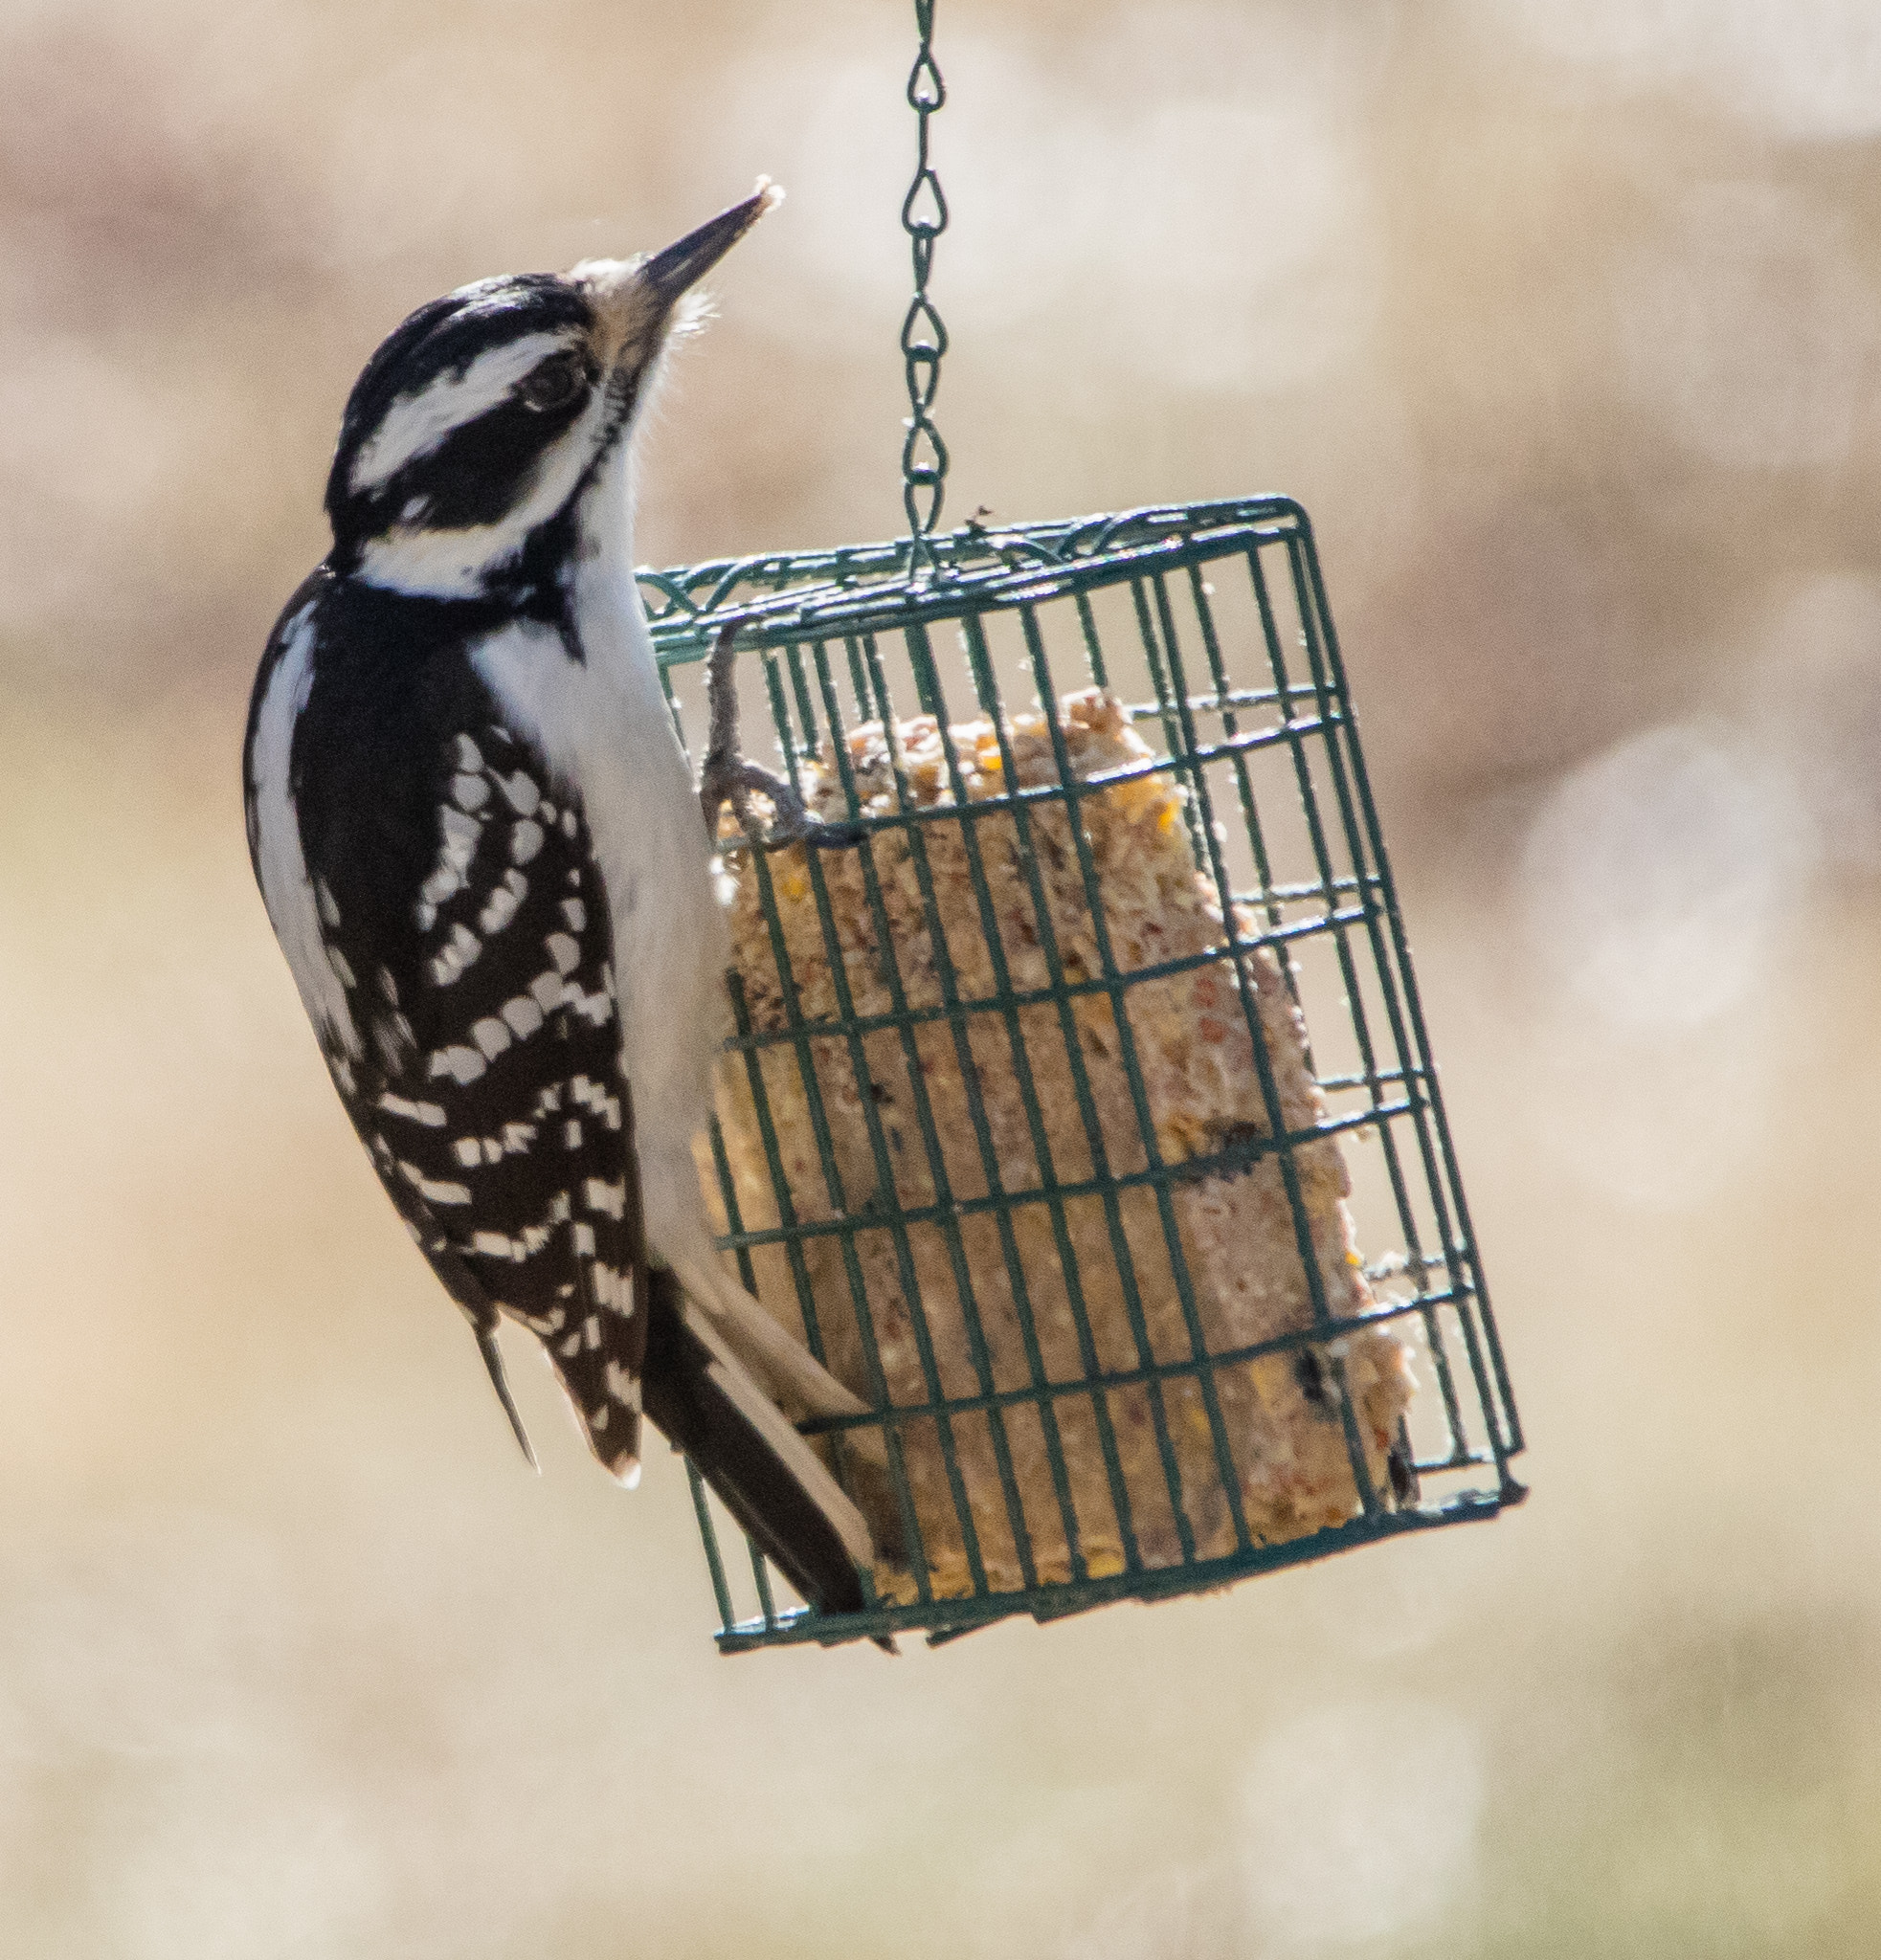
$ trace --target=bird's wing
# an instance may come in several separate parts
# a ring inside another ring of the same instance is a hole
[[[861,1607],[858,1568],[871,1557],[868,1527],[820,1459],[670,1274],[648,1269],[630,1089],[623,1074],[606,885],[578,796],[474,687],[442,713],[436,696],[405,730],[389,729],[383,695],[371,724],[326,725],[327,702],[311,695],[294,802],[321,964],[301,985],[310,1002],[338,984],[345,999],[315,1021],[337,1088],[392,1198],[440,1279],[471,1320],[508,1409],[492,1334],[504,1313],[539,1335],[599,1459],[619,1476],[635,1474],[642,1404],[804,1596],[831,1612]]]
[[[428,750],[405,761],[423,793],[393,798],[362,783],[338,800],[302,780],[302,831],[324,944],[347,995],[354,1051],[322,1032],[335,1081],[382,1178],[446,1287],[470,1315],[490,1359],[496,1315],[508,1315],[539,1335],[602,1463],[628,1481],[637,1473],[646,1316],[646,1265],[630,1099],[622,1077],[608,905],[578,798],[551,779],[539,755],[473,699],[448,734],[430,717]]]

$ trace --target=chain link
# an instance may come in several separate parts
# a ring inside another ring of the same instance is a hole
[[[910,410],[902,455],[904,504],[916,559],[920,557],[940,515],[949,462],[948,451],[929,413],[937,390],[941,359],[949,348],[946,328],[927,291],[936,239],[948,226],[948,210],[939,181],[929,160],[929,119],[945,102],[945,86],[931,51],[934,0],[914,0],[921,44],[907,82],[907,97],[918,119],[916,172],[901,210],[902,223],[911,241],[913,294],[900,336]]]

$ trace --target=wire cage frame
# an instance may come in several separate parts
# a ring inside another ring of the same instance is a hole
[[[778,964],[780,1013],[755,1021],[735,971],[725,1066],[748,1084],[775,1203],[771,1222],[747,1221],[719,1122],[710,1140],[727,1228],[719,1241],[754,1292],[756,1258],[787,1273],[808,1344],[821,1360],[831,1311],[854,1317],[869,1415],[803,1425],[829,1437],[839,1477],[869,1435],[905,1546],[911,1596],[887,1597],[863,1573],[864,1611],[828,1614],[789,1600],[784,1583],[687,1467],[725,1652],[924,1632],[932,1645],[1014,1615],[1046,1621],[1112,1601],[1190,1593],[1410,1531],[1492,1517],[1526,1494],[1510,1468],[1524,1439],[1478,1256],[1309,518],[1289,498],[1258,497],[720,562],[638,575],[680,738],[704,733],[703,662],[731,627],[747,702],[760,694],[794,787],[819,773],[841,841],[801,854],[836,991],[817,1009],[795,985],[767,845],[749,845],[759,912]],[[1243,1005],[1265,1117],[1178,1156],[1158,1141],[1131,1026],[1148,987],[1205,969]],[[1185,1191],[1275,1165],[1311,1307],[1296,1326],[1251,1344],[1212,1344],[1176,1215]],[[1222,922],[1214,944],[1173,960],[1131,960],[1106,935],[1106,899],[1082,821],[1090,799],[1135,782],[1177,789],[1193,870]],[[1350,1513],[1293,1533],[1247,1514],[1220,1385],[1275,1357],[1288,1362],[1346,1455]],[[962,988],[927,873],[921,888],[940,989],[913,1001],[881,895],[884,850],[923,858],[942,824],[961,842],[990,961],[990,985]],[[999,1033],[1030,1130],[1020,1164],[994,1147],[980,1093],[967,1088],[968,1135],[942,1139],[923,1089],[916,1037],[952,1038],[973,1076],[971,1038]],[[1340,1313],[1327,1295],[1306,1196],[1310,1153],[1332,1138],[1347,1159],[1364,1281],[1361,1309]],[[1377,1328],[1403,1343],[1417,1387],[1384,1463],[1366,1444],[1342,1357]],[[1108,1004],[1138,1134],[1128,1167],[1100,1146],[1075,1013],[1093,997]],[[929,716],[945,791],[932,804],[860,792],[856,743]],[[1099,970],[1069,969],[1056,943],[1035,850],[1054,810],[1074,839]],[[1249,963],[1267,955],[1302,1018],[1314,1115],[1288,1121]],[[1059,703],[1086,688],[1121,702],[1143,746],[1126,765],[1081,775],[1065,750]],[[1131,1354],[1102,1353],[1064,1221],[1078,1205],[1102,1212]],[[849,992],[829,891],[838,858],[859,869],[888,1004],[861,1013]],[[926,1166],[925,1204],[906,1203],[872,1095],[882,1042],[900,1045]],[[1125,1401],[1151,1414],[1171,1537],[1152,1551],[1138,1527],[1144,1494],[1120,1475],[1116,1433]],[[908,1468],[916,1433],[944,1472],[963,1579],[933,1585]],[[1007,823],[1037,929],[1022,985],[977,840]],[[800,1087],[814,1141],[816,1205],[795,1201],[766,1096],[780,1065]],[[1086,1161],[1056,1161],[1037,1083],[1041,1025],[1090,1135]],[[848,1189],[827,1114],[834,1071],[864,1114],[871,1189]],[[1140,1220],[1153,1214],[1174,1295],[1177,1349],[1147,1333]],[[1170,1440],[1176,1402],[1207,1444],[1226,1504],[1213,1542],[1196,1529],[1198,1462]],[[1064,1328],[1041,1338],[1017,1224],[1048,1234]],[[1024,1360],[1019,1380],[990,1363],[978,1298],[992,1281],[1015,1310]],[[880,1360],[885,1311],[910,1323],[920,1390],[896,1396]],[[1022,704],[1049,735],[1046,768],[1016,768],[1012,728]],[[1064,1469],[1071,1411],[1097,1440],[1103,1472],[1078,1483]],[[956,742],[974,723],[998,787],[967,794]],[[1042,1443],[1047,1481],[1019,1490],[1010,1438],[1020,1422]],[[948,1250],[943,1302],[924,1293],[910,1250],[917,1233]],[[971,1348],[950,1371],[935,1349],[937,1315]],[[971,1191],[946,1169],[950,1147],[977,1162]],[[893,1269],[895,1301],[873,1298],[867,1273]],[[988,1551],[988,1508],[999,1515],[1003,1564]],[[1037,1552],[1045,1535],[1064,1552],[1051,1574]],[[1137,1205],[1138,1241],[1118,1226],[1124,1203]],[[771,761],[748,710],[746,750]]]

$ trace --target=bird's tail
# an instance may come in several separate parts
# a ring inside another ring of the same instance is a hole
[[[643,1380],[645,1414],[688,1457],[738,1523],[805,1599],[823,1613],[861,1612],[864,1602],[858,1570],[871,1563],[874,1548],[866,1523],[824,1464],[728,1347],[707,1315],[692,1303],[670,1269],[652,1269]]]
[[[864,1416],[872,1413],[751,1297],[708,1251],[703,1238],[696,1246],[662,1250],[690,1299],[706,1311],[715,1332],[768,1392],[771,1399],[795,1419],[829,1416]],[[862,1433],[855,1439],[858,1444],[876,1441],[872,1434]]]

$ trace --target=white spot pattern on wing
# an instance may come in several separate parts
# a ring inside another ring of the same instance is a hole
[[[454,924],[450,938],[431,963],[430,970],[435,983],[440,987],[452,984],[475,962],[481,950],[481,942],[459,922]]]
[[[378,1099],[376,1106],[387,1113],[418,1123],[428,1127],[441,1127],[447,1120],[442,1106],[435,1102],[412,1101],[387,1090]]]
[[[519,1038],[531,1035],[544,1025],[545,1015],[534,1000],[525,996],[517,996],[504,1004],[501,1011],[504,1019]]]
[[[467,1187],[459,1182],[434,1180],[427,1177],[418,1167],[400,1160],[398,1167],[400,1174],[430,1203],[446,1206],[468,1205],[471,1201],[471,1194]]]
[[[429,1061],[429,1074],[432,1080],[449,1076],[461,1086],[478,1080],[487,1071],[487,1060],[478,1050],[460,1045],[452,1045],[434,1053]]]
[[[438,813],[442,839],[441,858],[461,875],[469,867],[482,825],[480,819],[451,805],[441,805]]]
[[[623,1215],[625,1201],[625,1179],[610,1183],[598,1178],[590,1177],[584,1181],[584,1202],[589,1210],[602,1213],[618,1222]]]
[[[542,800],[538,785],[526,771],[518,770],[507,777],[499,779],[499,785],[509,807],[519,817],[530,817]]]
[[[501,1020],[494,1017],[483,1017],[474,1023],[470,1032],[473,1039],[486,1058],[493,1060],[511,1046],[514,1038],[506,1025]]]
[[[531,861],[540,852],[546,838],[541,825],[530,818],[522,818],[513,824],[510,838],[510,854],[513,862],[519,865]]]
[[[486,937],[499,931],[508,924],[529,891],[528,881],[524,873],[512,867],[504,873],[504,881],[494,890],[479,915],[479,927]]]

